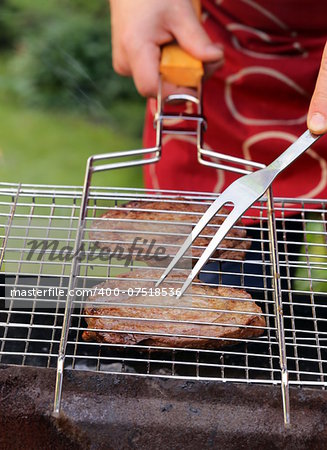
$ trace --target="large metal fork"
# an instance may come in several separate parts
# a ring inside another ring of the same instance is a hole
[[[308,130],[302,135],[276,159],[269,165],[265,168],[249,174],[242,177],[233,182],[213,203],[199,221],[160,278],[155,286],[159,286],[183,256],[201,232],[220,209],[227,203],[231,203],[235,206],[224,221],[206,249],[204,251],[184,283],[177,298],[180,298],[227,234],[237,221],[256,201],[262,197],[276,177],[321,137],[321,135],[312,135]]]

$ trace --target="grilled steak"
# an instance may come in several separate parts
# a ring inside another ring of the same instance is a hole
[[[218,348],[235,342],[228,339],[249,338],[259,336],[264,332],[265,322],[261,309],[255,304],[250,295],[241,289],[214,287],[201,284],[198,279],[181,299],[176,300],[176,296],[164,295],[164,291],[157,291],[162,295],[154,296],[154,283],[159,277],[158,271],[147,269],[136,269],[114,279],[110,279],[97,287],[97,293],[88,299],[88,303],[84,310],[85,318],[89,329],[83,332],[83,339],[122,345],[139,344],[158,346],[186,347],[191,348]],[[180,272],[181,275],[171,274],[163,285],[167,288],[175,290],[181,287],[181,283],[187,276],[187,272]],[[112,293],[115,288],[120,290],[118,297]],[[111,295],[104,291],[111,288]],[[138,288],[144,290],[136,295]]]
[[[187,236],[209,206],[201,203],[194,204],[188,203],[187,199],[179,198],[179,202],[167,201],[131,201],[118,208],[114,208],[102,215],[100,219],[93,222],[90,234],[90,239],[98,242],[101,248],[111,249],[118,245],[125,255],[131,254],[134,260],[141,261],[150,261],[148,265],[161,266],[167,266],[171,258],[175,255]],[[213,254],[214,258],[244,260],[245,251],[250,248],[250,240],[246,240],[246,230],[241,228],[243,222],[239,221],[222,242],[219,249]],[[189,258],[183,259],[180,267],[190,266],[198,259],[225,218],[229,211],[223,207],[193,244],[188,254]],[[158,248],[164,249],[165,257],[156,258],[156,252]],[[136,237],[138,240],[136,249],[131,246]],[[156,244],[149,249],[149,243],[154,240]],[[145,238],[147,242],[143,247],[143,252],[140,248]]]

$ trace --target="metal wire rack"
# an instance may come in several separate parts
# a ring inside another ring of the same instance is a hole
[[[0,184],[0,199],[1,282],[2,292],[0,307],[0,363],[6,364],[56,367],[66,304],[67,292],[72,261],[68,258],[51,258],[52,247],[43,252],[36,251],[31,255],[32,242],[52,242],[58,252],[74,246],[83,191],[78,187],[65,187]],[[82,333],[87,329],[84,310],[86,295],[75,296],[72,308],[71,321],[67,337],[65,368],[144,376],[148,375],[192,379],[207,379],[253,383],[281,384],[281,376],[278,339],[272,285],[273,274],[267,222],[267,202],[263,200],[255,205],[255,216],[249,210],[243,226],[252,245],[243,261],[214,258],[202,275],[211,277],[209,282],[223,286],[241,288],[250,293],[254,302],[261,307],[266,323],[262,335],[252,339],[234,339],[234,345],[216,349],[165,347],[159,349],[152,345],[125,345],[82,341]],[[325,388],[327,383],[327,259],[326,202],[317,200],[275,199],[277,241],[279,253],[286,353],[289,384]],[[158,192],[133,189],[91,188],[84,238],[85,258],[79,261],[80,267],[77,283],[78,288],[89,288],[108,278],[117,278],[126,268],[122,261],[111,260],[109,265],[94,257],[89,261],[91,240],[88,233],[96,216],[108,211],[118,209],[131,200],[138,200],[141,210],[143,201],[159,201],[180,202],[179,193],[166,191]],[[215,199],[214,194],[183,192],[183,202],[190,205],[202,202],[208,205]],[[24,296],[13,293],[33,288],[41,290]],[[135,261],[128,268],[135,268]],[[257,222],[250,221],[259,216]],[[154,271],[162,270],[153,266]]]
[[[169,253],[173,254],[203,213],[192,207],[201,205],[208,207],[217,194],[132,189],[91,187],[91,179],[95,172],[155,163],[161,159],[163,133],[196,135],[198,162],[205,165],[242,174],[264,167],[262,164],[207,150],[202,146],[205,121],[202,115],[201,88],[197,96],[175,95],[163,99],[159,88],[157,113],[155,120],[156,142],[153,148],[91,156],[88,160],[84,187],[0,184],[0,260],[2,295],[0,302],[0,363],[57,368],[54,414],[59,415],[65,368],[147,376],[276,384],[281,384],[285,424],[289,422],[289,384],[325,388],[327,383],[326,350],[327,241],[326,226],[326,203],[322,200],[273,199],[272,190],[248,211],[243,223],[233,227],[240,232],[229,238],[233,252],[222,255],[223,245],[201,273],[198,285],[215,287],[208,297],[220,301],[219,309],[199,302],[207,297],[193,288],[189,303],[155,304],[160,313],[150,320],[144,311],[153,307],[154,299],[148,298],[142,303],[134,296],[125,304],[120,303],[118,315],[106,311],[105,324],[101,330],[107,336],[146,335],[150,332],[131,329],[134,322],[150,325],[152,336],[176,339],[157,346],[154,341],[121,341],[85,342],[83,332],[92,331],[87,325],[90,290],[104,280],[116,281],[119,293],[124,272],[138,270],[138,282],[146,282],[151,268],[151,280],[156,281],[162,269],[152,260],[145,263],[134,258],[101,258],[101,248],[94,249],[94,223],[103,212],[116,231],[103,239],[111,246],[132,243],[135,237],[156,237]],[[178,99],[192,103],[198,114],[168,114],[164,111],[167,104]],[[159,202],[163,213],[174,211],[173,221],[154,220],[152,214],[147,221],[140,219],[136,213],[157,213]],[[253,316],[253,307],[261,319],[260,326],[225,318],[229,313]],[[189,266],[207,244],[196,242],[187,258]],[[238,333],[226,338],[214,333],[215,327],[238,329]],[[219,321],[207,322],[200,317],[203,311],[220,314]],[[166,318],[163,313],[168,309],[180,312],[178,318]],[[229,289],[229,311],[225,295],[219,293],[217,286]],[[130,306],[142,312],[138,316],[128,317],[132,314]],[[124,219],[116,215],[117,211],[131,212]],[[239,299],[240,289],[247,292],[251,297]],[[210,348],[203,346],[202,337],[210,340]],[[181,126],[177,129],[168,125],[177,120]],[[187,345],[184,338],[193,338],[192,347]],[[189,324],[193,327],[192,336],[186,331]],[[189,310],[196,314],[183,320]],[[124,325],[117,331],[116,324],[122,321]],[[179,328],[168,331],[169,323]],[[245,308],[236,309],[242,300]],[[246,333],[256,328],[261,333]],[[210,223],[213,230],[220,224]],[[179,339],[184,339],[182,346],[177,345]],[[229,345],[221,348],[221,341]],[[187,123],[196,127],[189,130]],[[206,326],[206,336],[201,335]]]

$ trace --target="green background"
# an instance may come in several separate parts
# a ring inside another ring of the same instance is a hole
[[[79,185],[83,183],[86,160],[92,154],[125,150],[142,147],[142,131],[145,103],[137,93],[131,80],[119,76],[114,73],[111,62],[110,31],[110,19],[109,8],[106,0],[32,0],[2,0],[0,11],[0,181],[29,183]],[[142,186],[142,172],[140,167],[96,175],[95,184],[113,186]]]

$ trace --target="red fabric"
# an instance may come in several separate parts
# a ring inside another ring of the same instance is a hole
[[[203,0],[203,18],[204,26],[214,42],[220,42],[224,46],[225,64],[204,85],[204,114],[208,123],[208,129],[204,136],[205,146],[216,151],[268,164],[273,160],[306,129],[306,115],[318,72],[323,48],[327,38],[327,3],[303,0]],[[145,166],[145,180],[147,188],[220,192],[239,175],[202,166],[197,162],[196,155],[195,139],[191,137],[177,137],[165,136],[161,161],[155,165]],[[278,177],[274,184],[274,195],[285,197],[327,198],[327,138],[321,140],[310,150]],[[156,142],[153,126],[153,114],[156,108],[155,101],[151,99],[148,103],[144,136],[144,146],[151,147]]]

